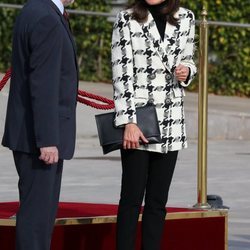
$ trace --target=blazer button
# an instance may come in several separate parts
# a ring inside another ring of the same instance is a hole
[[[151,97],[150,97],[147,103],[151,105],[154,104],[154,99]]]
[[[171,100],[172,99],[168,98],[165,100],[165,104],[169,105],[171,102]]]
[[[166,74],[165,78],[167,79],[165,80],[169,80],[167,81],[171,80],[172,76],[171,78],[171,74]]]
[[[150,80],[154,80],[156,78],[156,74],[153,73],[153,74],[148,75],[148,77]]]

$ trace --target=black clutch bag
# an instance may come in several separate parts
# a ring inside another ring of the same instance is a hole
[[[96,115],[95,116],[100,144],[103,149],[103,153],[106,154],[112,151],[122,148],[124,128],[122,127],[114,127],[114,119],[115,113],[111,112],[107,113]],[[155,106],[150,104],[145,106],[136,108],[137,125],[140,129],[149,142],[149,144],[157,143],[161,143],[161,136]]]

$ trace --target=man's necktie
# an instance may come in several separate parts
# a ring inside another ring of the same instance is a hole
[[[69,15],[67,11],[65,10],[64,9],[63,16],[65,19],[69,29],[71,32],[71,28],[69,20]]]
[[[67,11],[65,10],[64,9],[63,15],[66,20],[69,21],[69,15]]]

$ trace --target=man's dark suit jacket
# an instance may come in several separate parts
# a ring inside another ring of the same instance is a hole
[[[75,145],[76,103],[78,83],[78,72],[75,47],[73,39],[67,22],[57,7],[51,0],[30,0],[24,7],[21,13],[17,18],[13,36],[12,67],[12,72],[4,136],[3,137],[2,144],[12,150],[30,153],[39,153],[39,148],[49,146],[57,146],[59,151],[59,158],[64,159],[68,159],[72,158]]]

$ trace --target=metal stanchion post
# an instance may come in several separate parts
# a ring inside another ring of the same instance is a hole
[[[199,98],[198,107],[199,111],[198,126],[198,191],[197,204],[193,206],[197,208],[207,209],[211,207],[207,202],[207,127],[208,105],[208,72],[207,68],[208,64],[208,31],[207,12],[204,7],[201,16],[202,14],[202,19],[200,23],[200,33],[199,56]]]

